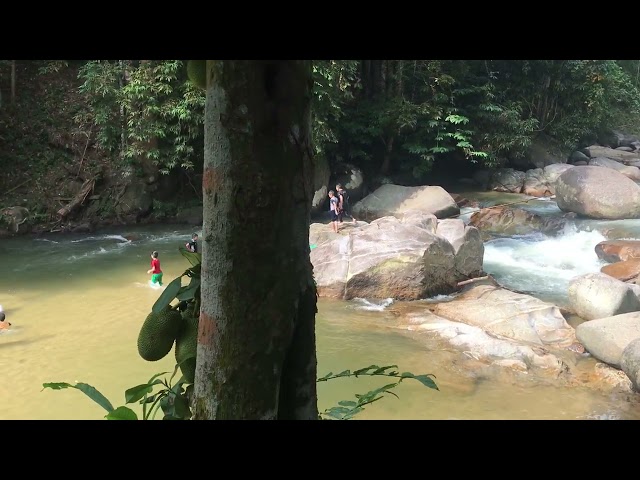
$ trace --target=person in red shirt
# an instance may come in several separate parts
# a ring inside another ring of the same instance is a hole
[[[151,257],[151,268],[147,272],[148,274],[152,274],[151,281],[152,284],[158,284],[162,287],[162,281],[163,273],[160,267],[160,262],[158,258],[158,252],[153,250]]]

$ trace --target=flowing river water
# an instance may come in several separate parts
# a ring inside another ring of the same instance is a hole
[[[188,265],[176,248],[188,241],[192,232],[187,226],[166,226],[125,227],[115,231],[86,235],[4,239],[0,241],[0,301],[13,328],[0,335],[0,419],[101,419],[106,412],[77,390],[42,390],[43,382],[87,382],[102,392],[115,406],[124,405],[124,391],[160,372],[173,370],[175,362],[172,352],[159,362],[146,362],[138,356],[136,342],[140,326],[161,291],[148,285],[149,254],[153,250],[159,250],[166,283],[182,273]],[[488,380],[463,368],[464,354],[431,335],[399,328],[399,303],[361,299],[346,301],[319,299],[317,323],[318,375],[373,365],[397,365],[401,371],[435,374],[439,392],[409,380],[395,389],[399,399],[390,396],[366,408],[357,418],[366,419],[640,419],[637,395],[608,393],[584,387]],[[599,222],[580,220],[570,223],[562,234],[553,238],[541,234],[489,240],[485,246],[484,268],[505,286],[562,306],[566,304],[568,281],[576,275],[598,271],[602,265],[593,251],[596,244],[606,238],[640,238],[640,221]],[[320,411],[385,383],[384,378],[344,378],[318,383]],[[540,214],[553,216],[561,214],[553,200],[537,200],[520,206]],[[485,193],[466,196],[487,205],[513,201],[514,195]],[[596,360],[588,357],[581,361],[585,369],[594,367]]]

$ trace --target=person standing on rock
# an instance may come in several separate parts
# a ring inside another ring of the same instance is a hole
[[[350,206],[348,193],[341,184],[336,184],[336,191],[338,192],[339,202],[339,222],[342,223],[343,216],[345,215],[351,218],[353,223],[356,224],[356,219],[353,217]]]
[[[330,209],[332,228],[335,233],[338,233],[339,213],[339,200],[334,191],[330,190],[328,194],[330,201]]]

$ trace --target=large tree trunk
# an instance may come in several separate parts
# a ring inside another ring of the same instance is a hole
[[[313,169],[310,142],[311,64],[307,61],[211,61],[207,62],[207,86],[205,116],[205,159],[203,183],[204,206],[201,307],[195,382],[195,419],[317,419],[315,325],[316,291],[310,259],[309,232]]]
[[[16,61],[12,59],[11,64],[11,103],[15,104],[16,98]]]

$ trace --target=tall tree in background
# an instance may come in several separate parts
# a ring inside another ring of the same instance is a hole
[[[313,170],[311,132],[312,71],[310,61],[209,61],[206,65],[205,156],[203,187],[204,205],[202,276],[202,304],[200,316],[195,384],[195,419],[317,419],[315,321],[317,296],[309,254],[309,228]]]

